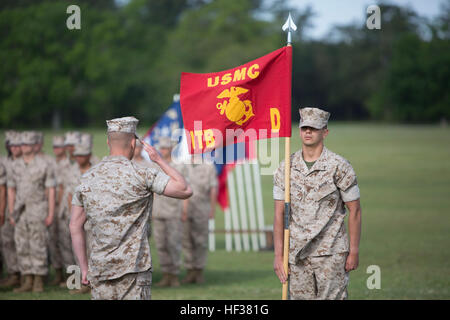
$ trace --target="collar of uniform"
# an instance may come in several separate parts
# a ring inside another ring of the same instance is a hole
[[[326,170],[327,166],[328,153],[328,149],[324,146],[321,154],[320,157],[319,157],[311,168],[310,172],[317,170]]]
[[[309,171],[303,159],[302,154],[302,149],[301,149],[295,153],[291,159],[291,168],[296,170],[300,172],[303,175],[307,175]]]
[[[293,168],[299,171],[304,175],[307,175],[312,172],[318,170],[326,170],[327,166],[326,164],[326,160],[328,157],[328,150],[324,145],[322,152],[320,156],[315,162],[313,166],[308,170],[302,155],[302,149],[301,149],[295,153],[293,158],[292,159],[292,168]]]
[[[24,156],[20,157],[20,159],[21,163],[26,166],[28,166],[34,163],[36,160],[38,156],[36,155],[35,154],[29,162],[25,162],[24,158],[22,157]]]
[[[125,160],[126,161],[130,161],[129,159],[124,156],[120,155],[108,155],[110,156],[106,156],[101,160],[104,161],[121,161]]]

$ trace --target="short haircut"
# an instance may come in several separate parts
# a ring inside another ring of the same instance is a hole
[[[109,132],[108,135],[108,140],[112,148],[113,147],[122,149],[126,149],[131,146],[131,142],[135,136],[133,133],[121,132]]]

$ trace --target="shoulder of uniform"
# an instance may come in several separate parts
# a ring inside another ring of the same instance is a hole
[[[16,159],[11,159],[10,162],[9,162],[12,167],[16,166],[20,164],[24,163],[23,158],[21,157]]]
[[[137,161],[131,161],[132,166],[136,168],[137,170],[141,169],[145,169],[146,167],[145,165]]]
[[[208,163],[208,165],[210,169],[211,170],[212,170],[216,171],[216,167],[214,163]]]
[[[334,152],[327,149],[328,155],[328,161],[330,161],[334,163],[338,166],[346,166],[350,165],[350,163],[347,159],[340,155]]]
[[[290,158],[292,164],[292,161],[302,160],[303,156],[302,155],[302,150],[299,150],[295,152],[290,155]]]
[[[130,161],[131,165],[136,171],[139,175],[145,175],[145,172],[152,171],[152,172],[158,170],[157,168],[152,165],[148,165],[134,161]]]
[[[46,157],[43,155],[37,154],[39,155],[35,155],[34,157],[36,161],[47,163],[48,162]]]
[[[82,177],[86,177],[90,175],[92,173],[96,172],[96,168],[95,167],[97,166],[92,166],[91,168],[87,170],[83,175],[82,173]]]
[[[297,161],[298,159],[302,159],[302,157],[301,150],[299,150],[295,152],[290,154],[290,162],[292,165],[293,161]],[[284,159],[280,162],[279,167],[284,167],[285,163],[285,159]]]

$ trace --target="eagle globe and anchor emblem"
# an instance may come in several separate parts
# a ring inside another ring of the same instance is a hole
[[[238,125],[242,125],[248,121],[252,117],[256,115],[253,113],[252,102],[249,100],[240,101],[239,95],[244,94],[250,90],[240,87],[233,86],[228,89],[223,90],[216,98],[223,99],[229,98],[229,101],[225,100],[222,102],[217,103],[216,108],[220,110],[221,115],[225,114],[228,119]]]

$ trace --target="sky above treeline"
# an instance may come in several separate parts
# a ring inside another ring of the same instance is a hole
[[[313,28],[307,29],[307,36],[314,39],[324,38],[334,25],[344,25],[353,22],[360,24],[364,24],[367,16],[366,10],[369,5],[380,3],[380,1],[370,0],[290,0],[289,3],[293,6],[300,8],[304,8],[309,5],[311,6],[316,15],[312,19]],[[383,2],[403,6],[408,6],[420,15],[431,19],[439,14],[441,4],[448,0],[392,0]]]
[[[366,10],[369,5],[380,3],[380,0],[286,0],[291,5],[300,9],[304,9],[307,5],[311,6],[315,15],[311,21],[314,26],[305,30],[307,38],[318,39],[324,38],[335,25],[345,25],[354,22],[358,24],[364,24],[367,16]],[[439,14],[440,7],[446,0],[385,0],[382,2],[403,6],[409,6],[420,15],[429,18],[433,18]],[[116,0],[116,3],[123,5],[131,0]],[[267,4],[272,0],[266,0]]]

